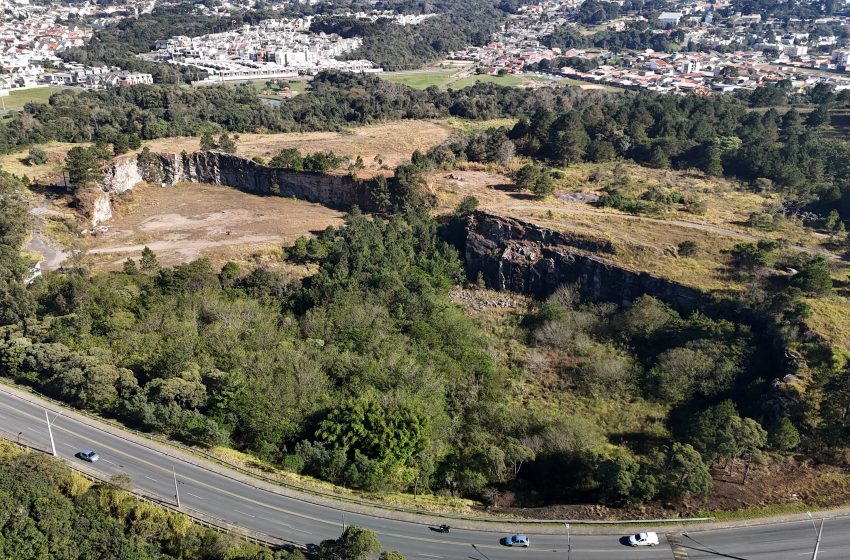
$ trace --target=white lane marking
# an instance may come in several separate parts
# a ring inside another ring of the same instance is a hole
[[[157,480],[146,475],[143,475],[143,477],[154,482],[158,482]]]
[[[202,497],[192,493],[188,492],[186,492],[187,495],[192,496],[198,499],[203,500],[203,498]]]
[[[240,514],[253,518],[254,518],[257,516],[235,509],[233,511]]]
[[[417,556],[427,557],[428,558],[442,559],[444,557],[432,555],[421,553]]]
[[[7,419],[7,417],[1,414],[0,415],[0,419],[5,419],[3,420]]]
[[[63,444],[64,446],[72,449],[76,449],[77,448],[73,445],[69,444],[65,442],[62,442],[62,446]]]
[[[302,533],[309,535],[312,535],[312,533],[308,531],[290,527],[291,529],[292,530],[297,532]]]
[[[117,464],[107,459],[103,459],[103,461],[109,464],[114,466],[118,466]]]

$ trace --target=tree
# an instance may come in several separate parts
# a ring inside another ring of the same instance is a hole
[[[738,243],[729,252],[732,259],[732,263],[737,269],[751,272],[757,268],[768,266],[770,262],[770,255],[768,250],[751,243]]]
[[[379,556],[378,560],[405,560],[405,556],[397,551],[382,551]]]
[[[542,199],[551,194],[554,190],[554,186],[551,174],[548,169],[543,166],[532,164],[526,164],[514,173],[514,179],[518,188],[532,191],[538,199]]]
[[[46,163],[48,158],[47,153],[44,149],[38,146],[34,146],[29,149],[27,161],[27,164],[31,166],[34,165],[42,165]]]
[[[692,257],[697,255],[699,251],[699,248],[696,242],[689,240],[687,240],[680,243],[677,248],[678,255],[685,257]]]
[[[102,173],[96,151],[92,149],[80,146],[75,146],[69,150],[66,158],[66,162],[65,166],[68,173],[70,183],[76,190],[87,184],[98,181],[102,178]]]
[[[119,134],[113,139],[112,146],[112,151],[114,155],[120,155],[128,152],[130,148],[128,138],[125,134]]]
[[[142,141],[140,136],[136,133],[132,133],[127,136],[129,149],[136,150],[142,147]]]
[[[215,150],[219,147],[210,131],[204,131],[200,139],[200,150],[205,151]]]
[[[805,262],[797,274],[791,277],[790,284],[811,295],[825,295],[831,292],[833,287],[829,262],[824,256],[818,255]]]
[[[300,152],[297,148],[284,148],[268,162],[270,167],[288,169],[296,171],[303,170],[303,158]]]
[[[767,433],[755,420],[740,417],[734,404],[727,400],[713,407],[708,408],[697,416],[691,429],[691,441],[695,448],[699,450],[705,459],[710,461],[718,458],[735,459],[739,457],[746,451],[756,451],[765,447],[767,442]]]
[[[125,274],[132,275],[138,273],[138,268],[134,260],[128,257],[123,264],[123,271]]]
[[[821,127],[830,124],[831,118],[829,111],[829,106],[825,104],[821,104],[816,107],[816,109],[810,113],[806,121],[807,126],[812,127]]]
[[[237,147],[235,141],[226,133],[222,133],[219,138],[218,143],[218,147],[221,151],[232,154],[236,153]]]
[[[159,264],[157,258],[155,254],[149,247],[145,246],[142,251],[140,262],[140,266],[143,271],[154,271],[159,269]]]
[[[787,452],[796,448],[800,442],[800,437],[799,432],[788,417],[784,417],[772,427],[769,432],[769,441],[771,446],[778,451]]]
[[[704,462],[699,452],[690,445],[675,442],[668,452],[665,464],[665,474],[664,489],[666,494],[677,497],[682,497],[690,494],[707,497],[712,485],[712,479],[708,467]]]
[[[337,540],[323,540],[319,546],[318,557],[322,560],[364,560],[371,554],[378,552],[381,548],[380,543],[374,531],[349,525]]]
[[[600,463],[597,469],[597,478],[604,492],[613,498],[622,499],[628,498],[631,494],[633,485],[638,473],[639,466],[635,460],[628,456],[623,455],[613,459],[606,460]]]
[[[455,215],[460,217],[464,217],[469,215],[476,211],[479,206],[479,201],[476,197],[472,196],[466,196],[460,202],[455,210]]]

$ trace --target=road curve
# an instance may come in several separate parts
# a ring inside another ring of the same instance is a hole
[[[130,475],[134,487],[170,502],[175,496],[172,468],[178,479],[181,509],[197,511],[240,527],[300,544],[317,544],[322,540],[339,536],[344,522],[375,530],[384,548],[398,550],[409,558],[495,560],[516,558],[594,560],[636,559],[643,560],[677,559],[799,560],[811,556],[816,536],[811,521],[776,523],[744,528],[697,531],[662,536],[662,545],[652,549],[632,549],[623,545],[617,535],[571,535],[569,556],[566,530],[561,534],[544,534],[527,529],[533,547],[526,550],[514,550],[499,545],[502,534],[489,529],[454,529],[447,536],[431,530],[424,519],[420,522],[399,519],[406,516],[385,511],[379,516],[368,515],[273,492],[216,468],[207,468],[202,460],[183,460],[180,453],[163,453],[157,444],[144,442],[131,435],[70,413],[64,413],[52,422],[57,455],[71,462],[80,461],[73,456],[81,449],[90,447],[100,454],[101,460],[90,466],[104,478],[120,474]],[[22,438],[46,449],[50,447],[44,410],[57,411],[55,406],[30,395],[23,396],[16,391],[0,387],[0,428],[8,438],[20,433]],[[845,560],[850,558],[850,517],[837,517],[826,521],[818,558],[822,560]]]

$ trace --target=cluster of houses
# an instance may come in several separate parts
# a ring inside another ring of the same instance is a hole
[[[343,56],[362,46],[362,38],[343,38],[336,34],[314,33],[309,31],[312,19],[308,18],[265,20],[254,26],[247,25],[235,30],[190,38],[179,36],[157,42],[155,51],[145,56],[149,60],[197,67],[207,71],[210,76],[207,81],[284,78],[303,74],[310,75],[326,69],[338,69],[359,72],[377,72],[382,71],[367,60],[341,60]]]
[[[6,0],[0,3],[0,95],[6,95],[13,90],[32,88],[47,85],[69,85],[89,87],[106,87],[113,85],[150,82],[150,76],[122,72],[118,69],[100,68],[87,68],[65,65],[56,54],[69,48],[82,47],[90,37],[94,28],[111,24],[152,10],[157,0],[131,0],[120,5],[103,5],[95,0],[48,3],[25,0]],[[60,72],[53,72],[58,68],[65,70]]]
[[[846,37],[836,36],[832,30],[850,25],[850,18],[843,16],[828,16],[808,21],[768,18],[758,14],[728,13],[729,0],[679,2],[678,9],[658,13],[628,14],[606,22],[601,28],[614,32],[625,31],[629,25],[641,22],[653,32],[679,44],[675,52],[655,52],[651,50],[622,50],[616,53],[601,49],[572,49],[565,52],[546,45],[546,37],[561,26],[575,26],[578,33],[585,31],[575,20],[581,1],[545,0],[523,7],[489,43],[481,47],[472,46],[451,54],[449,58],[474,62],[482,72],[490,74],[526,72],[530,64],[562,57],[581,59],[574,65],[551,69],[551,73],[590,82],[635,89],[645,89],[662,92],[731,92],[743,88],[749,89],[780,80],[789,80],[797,87],[804,88],[823,81],[832,83],[840,90],[850,85],[850,46]]]
[[[584,71],[568,66],[554,70],[566,77],[631,89],[643,89],[660,92],[730,93],[740,89],[750,90],[787,79],[794,90],[802,91],[820,82],[832,83],[836,90],[850,89],[850,75],[832,74],[820,74],[803,71],[796,67],[779,64],[769,60],[760,51],[741,51],[730,53],[657,53],[650,50],[642,52],[616,56],[609,52],[588,52],[584,50],[570,50],[563,54],[567,57],[592,60],[599,64],[595,69]]]

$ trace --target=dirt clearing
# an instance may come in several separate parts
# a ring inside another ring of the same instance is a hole
[[[229,260],[251,260],[255,262],[270,259],[272,265],[279,263],[280,248],[293,242],[296,238],[342,224],[342,213],[319,204],[279,197],[266,197],[248,194],[226,186],[191,184],[181,184],[175,187],[165,188],[144,185],[136,188],[129,200],[116,204],[115,217],[110,223],[108,232],[87,238],[84,245],[89,259],[102,268],[117,270],[128,257],[138,258],[143,248],[148,245],[156,254],[161,265],[172,265],[207,256],[217,266]]]

